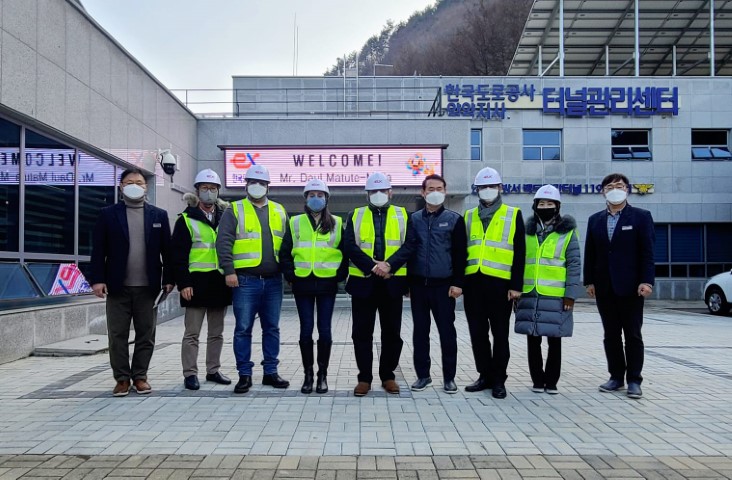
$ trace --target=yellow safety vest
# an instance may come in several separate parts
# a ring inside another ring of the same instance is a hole
[[[290,219],[290,230],[293,241],[292,255],[294,260],[295,272],[296,277],[306,277],[313,273],[316,277],[323,278],[335,277],[343,257],[342,252],[338,249],[342,236],[342,219],[334,215],[335,225],[334,230],[325,234],[318,230],[314,232],[308,214],[300,214]]]
[[[232,203],[233,213],[237,221],[236,235],[232,250],[234,269],[256,267],[262,262],[262,229],[253,206],[248,198]],[[269,226],[272,237],[274,254],[277,261],[287,221],[287,215],[283,206],[270,200],[267,205],[269,218]]]
[[[481,219],[479,217],[479,207],[465,211],[466,229],[468,240],[466,269],[465,274],[473,274],[479,271],[486,275],[504,279],[510,279],[514,255],[514,246],[513,242],[515,230],[515,226],[519,208],[502,204],[494,214],[488,227],[484,233]]]
[[[387,219],[384,237],[385,245],[385,260],[397,251],[404,242],[406,234],[407,213],[404,208],[390,205],[386,212]],[[370,257],[373,258],[374,254],[375,231],[372,210],[368,207],[359,207],[353,211],[352,220],[356,245]],[[360,277],[366,276],[356,265],[350,262],[349,267],[349,275]],[[407,268],[403,266],[391,274],[397,276],[406,276]]]
[[[574,231],[562,234],[555,232],[550,233],[539,246],[537,235],[526,235],[526,262],[524,276],[523,292],[528,293],[535,289],[538,294],[555,297],[565,297],[567,275],[566,264],[566,251]]]
[[[215,248],[217,233],[209,224],[189,217],[187,213],[182,213],[184,220],[191,235],[192,245],[189,254],[189,272],[206,272],[216,270],[218,267],[217,253]]]

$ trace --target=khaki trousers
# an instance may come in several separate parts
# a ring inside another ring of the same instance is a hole
[[[199,345],[199,337],[205,315],[207,317],[208,329],[206,355],[206,368],[207,374],[213,374],[220,370],[220,359],[224,341],[223,339],[224,321],[227,307],[187,307],[184,318],[185,332],[182,340],[181,357],[184,377],[198,374],[197,364]]]

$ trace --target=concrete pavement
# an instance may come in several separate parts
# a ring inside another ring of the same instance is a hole
[[[261,386],[261,368],[255,368],[254,387],[248,395],[233,395],[233,388],[204,382],[199,392],[183,390],[180,363],[181,318],[160,325],[149,379],[155,392],[150,396],[110,397],[113,382],[106,355],[66,358],[32,357],[0,366],[0,480],[22,476],[62,476],[73,470],[75,476],[150,476],[166,478],[210,475],[241,478],[284,477],[291,470],[307,478],[456,478],[556,477],[577,478],[620,476],[681,478],[688,476],[727,478],[732,474],[732,394],[732,319],[647,307],[644,328],[646,348],[644,398],[636,402],[621,394],[599,393],[596,386],[607,379],[600,321],[593,304],[577,304],[574,337],[563,340],[563,368],[559,396],[532,393],[526,362],[525,337],[512,334],[507,399],[495,401],[488,392],[466,393],[462,388],[476,377],[464,313],[457,313],[459,352],[457,382],[461,392],[451,396],[442,391],[437,333],[432,332],[433,386],[421,393],[408,390],[415,377],[411,359],[411,316],[405,307],[402,338],[406,341],[397,378],[403,392],[397,396],[387,395],[375,380],[372,393],[361,399],[352,396],[356,373],[350,334],[350,309],[338,308],[334,317],[334,343],[329,379],[331,391],[324,395],[298,393],[303,371],[299,361],[297,314],[292,310],[282,311],[280,373],[293,384],[285,391]],[[236,378],[231,344],[233,317],[228,315],[222,371]],[[258,327],[255,331],[254,362],[261,360]]]

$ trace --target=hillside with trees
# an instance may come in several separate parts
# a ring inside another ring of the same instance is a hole
[[[389,20],[380,33],[368,39],[360,51],[348,54],[346,58],[347,66],[352,69],[358,59],[358,75],[395,75],[399,76],[420,75],[473,75],[478,76],[505,75],[512,59],[533,0],[437,0],[434,5],[413,14],[407,21],[395,24]],[[343,75],[343,57],[339,59],[324,75]]]

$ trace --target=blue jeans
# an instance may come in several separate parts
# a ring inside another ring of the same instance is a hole
[[[319,341],[324,342],[332,342],[331,325],[336,296],[332,294],[325,295],[295,295],[295,300],[300,320],[300,342],[311,341],[312,339],[315,322],[315,309],[317,304],[317,324]]]
[[[255,317],[258,313],[262,330],[262,347],[264,359],[262,363],[265,375],[277,373],[278,357],[280,346],[279,320],[283,295],[283,284],[281,276],[266,278],[244,275],[238,275],[239,286],[233,289],[233,310],[236,321],[233,342],[234,353],[239,375],[251,375],[254,364],[251,360],[252,332]]]

